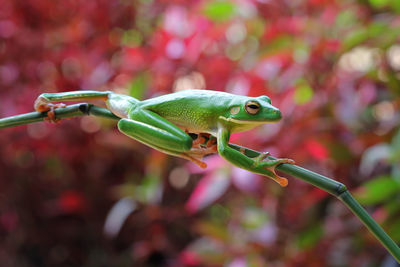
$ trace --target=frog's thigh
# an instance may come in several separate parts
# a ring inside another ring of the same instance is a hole
[[[142,120],[132,119],[121,119],[118,124],[118,127],[121,132],[141,142],[157,149],[178,152],[184,152],[190,150],[192,146],[192,138],[173,124],[152,112],[145,111],[146,114],[143,114],[136,116]]]

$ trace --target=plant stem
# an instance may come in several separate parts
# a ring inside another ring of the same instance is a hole
[[[361,221],[369,230],[391,254],[400,264],[400,249],[396,244],[385,232],[379,225],[365,210],[353,197],[347,189],[345,185],[332,179],[295,165],[283,163],[277,166],[276,169],[315,186],[333,195],[343,202]],[[66,118],[87,115],[92,115],[117,120],[121,119],[105,108],[98,107],[91,104],[83,103],[79,104],[71,105],[64,108],[59,108],[55,110],[55,114],[56,118]],[[33,112],[0,119],[0,129],[41,121],[47,118],[47,112]],[[243,151],[248,157],[256,157],[260,155],[260,152],[237,145],[233,144],[229,144],[229,146],[239,151]],[[272,157],[270,159],[276,159]]]
[[[87,115],[91,115],[103,117],[111,119],[119,120],[120,118],[116,116],[108,110],[104,108],[98,107],[94,105],[86,103],[82,103],[78,104],[70,105],[64,108],[58,108],[54,110],[56,118],[60,119],[81,116]],[[32,112],[0,119],[0,129],[5,128],[37,122],[42,121],[49,117],[47,115],[48,112]]]
[[[400,263],[400,249],[398,246],[372,217],[367,212],[353,197],[344,184],[324,176],[298,166],[284,163],[277,166],[276,169],[315,186],[333,195],[343,202],[361,221],[367,228],[380,242],[391,254],[395,258],[398,263]],[[231,147],[239,151],[245,149],[245,153],[250,157],[256,157],[261,153],[256,151],[236,145],[230,144]],[[270,157],[272,159],[276,158]]]
[[[360,219],[369,230],[381,243],[392,255],[397,261],[400,264],[400,250],[396,243],[392,240],[380,226],[352,196],[349,191],[345,191],[337,197]]]

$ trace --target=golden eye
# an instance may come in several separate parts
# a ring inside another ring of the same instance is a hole
[[[246,112],[250,114],[254,115],[258,113],[260,109],[260,104],[258,102],[254,101],[250,101],[246,103],[245,108]]]

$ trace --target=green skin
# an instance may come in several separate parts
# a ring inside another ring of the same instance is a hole
[[[101,99],[105,101],[109,110],[122,119],[118,123],[118,129],[126,135],[153,148],[168,154],[191,160],[204,169],[207,165],[200,160],[206,155],[217,152],[228,161],[236,166],[271,178],[283,186],[287,186],[287,179],[279,176],[275,172],[275,167],[282,163],[295,163],[289,159],[277,159],[271,160],[267,158],[268,153],[264,153],[255,158],[251,158],[240,152],[228,146],[231,133],[249,130],[264,123],[279,121],[282,113],[276,107],[272,106],[269,97],[265,96],[254,97],[240,96],[222,92],[206,90],[186,90],[141,101],[129,96],[115,93],[108,91],[104,92],[94,91],[75,91],[60,93],[45,93],[39,96],[35,102],[35,110],[42,112],[65,106],[61,104],[51,104],[51,102],[62,101],[72,101],[96,99]],[[198,138],[194,141],[188,133],[198,134]]]

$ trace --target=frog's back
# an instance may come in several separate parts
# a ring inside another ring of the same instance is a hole
[[[186,90],[149,99],[142,102],[142,108],[150,110],[158,114],[167,120],[173,123],[182,129],[194,133],[205,132],[215,134],[217,120],[222,110],[225,110],[229,105],[232,98],[229,93],[207,90],[194,90]]]

